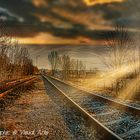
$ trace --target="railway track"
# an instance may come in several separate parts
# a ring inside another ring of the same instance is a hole
[[[105,127],[98,121],[89,114],[81,107],[75,102],[71,99],[61,90],[55,85],[47,78],[43,76],[45,83],[46,88],[49,94],[51,93],[52,98],[55,98],[55,101],[58,100],[57,103],[58,106],[62,106],[61,110],[60,111],[62,110],[62,113],[67,121],[66,123],[69,125],[70,129],[74,134],[75,132],[76,137],[73,138],[75,139],[82,140],[95,140],[93,139],[102,140],[121,140],[121,138],[119,137],[108,129],[108,128]],[[102,132],[102,134],[99,133]],[[85,134],[86,133],[88,134]]]
[[[14,80],[11,82],[10,80],[10,83],[6,83],[6,84],[1,86],[0,93],[0,99],[4,97],[8,94],[15,90],[16,89],[20,87],[22,87],[22,85],[29,83],[35,80],[36,78],[37,77],[33,76],[32,77],[20,79],[18,80]]]
[[[100,126],[100,133],[104,130],[106,130],[105,134],[106,133],[112,135],[117,139],[133,140],[137,140],[140,139],[140,110],[137,108],[116,102],[107,98],[88,92],[84,91],[66,83],[55,78],[49,77],[44,77],[54,86],[59,90],[74,104],[74,103],[80,107],[83,112],[87,114],[87,116],[89,115],[92,120],[96,125],[96,126]]]

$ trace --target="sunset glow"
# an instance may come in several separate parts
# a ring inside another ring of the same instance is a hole
[[[104,84],[108,87],[109,87],[115,82],[113,81],[117,81],[119,79],[124,77],[130,73],[132,73],[132,69],[131,64],[130,65],[126,65],[121,67],[120,69],[116,69],[111,71],[105,72],[101,75],[102,76],[96,79],[94,77],[88,80],[86,87],[90,90],[91,87],[93,91],[93,89],[96,89],[96,91],[98,86],[99,90],[100,90],[104,88]],[[133,64],[134,69],[137,69],[139,66],[139,62],[137,63],[134,65]],[[135,82],[138,82],[136,79]],[[132,84],[130,85],[134,85],[136,84]]]
[[[60,44],[65,43],[63,44],[68,44],[72,42],[76,44],[77,42],[78,44],[77,40],[66,39],[64,40],[61,38],[57,37],[53,37],[52,35],[44,33],[42,33],[38,34],[38,35],[34,37],[24,38],[17,38],[19,41],[19,43],[24,44]]]
[[[88,7],[89,6],[90,6],[98,4],[110,3],[115,2],[122,2],[124,0],[84,0],[84,1]]]
[[[120,92],[120,93],[118,97],[119,98],[120,98],[124,100],[132,100],[135,96],[137,89],[138,88],[140,87],[140,75],[139,75],[131,81],[129,82],[129,86],[125,86],[127,87],[125,88],[121,91]]]
[[[40,6],[44,6],[48,4],[44,1],[46,0],[32,0],[33,4],[38,7]]]

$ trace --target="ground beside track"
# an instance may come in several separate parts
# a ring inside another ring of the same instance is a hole
[[[30,139],[45,140],[46,138],[49,139],[55,140],[64,139],[68,140],[71,139],[71,135],[62,117],[56,107],[56,106],[51,99],[46,93],[46,91],[42,80],[40,80],[36,83],[36,87],[34,90],[30,91],[27,92],[22,95],[10,105],[6,107],[4,111],[1,112],[0,117],[0,139],[10,140],[14,139],[15,140],[21,139],[19,140],[25,139],[23,140]],[[2,132],[5,132],[5,135],[1,134]]]

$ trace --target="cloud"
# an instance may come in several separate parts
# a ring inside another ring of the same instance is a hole
[[[125,24],[129,28],[135,28],[135,29],[139,28],[139,16],[135,17],[135,8],[132,8],[136,5],[131,6],[131,8],[127,7],[131,5],[131,0],[124,0],[123,2],[119,2],[115,0],[110,1],[104,1],[103,3],[91,4],[90,7],[85,4],[84,0],[45,0],[6,0],[1,0],[0,3],[1,7],[0,12],[0,17],[4,22],[7,26],[9,31],[15,36],[20,37],[35,37],[42,33],[50,34],[55,37],[60,38],[76,39],[80,37],[93,39],[94,40],[105,40],[107,33],[111,31],[113,26],[117,24]],[[134,2],[138,2],[138,0],[134,0]]]
[[[23,18],[15,15],[9,12],[8,9],[1,7],[0,8],[0,20],[6,21],[10,20],[8,21],[17,21],[22,22],[25,20]]]
[[[91,5],[101,4],[115,2],[122,2],[124,0],[84,0],[84,2],[85,2],[87,6],[93,6]]]

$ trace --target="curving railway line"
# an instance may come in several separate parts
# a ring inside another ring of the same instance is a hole
[[[69,84],[52,77],[48,77],[44,76],[43,76],[46,82],[47,81],[49,85],[55,88],[55,92],[59,92],[59,94],[63,95],[68,101],[71,104],[82,114],[87,121],[87,123],[91,125],[96,126],[97,132],[102,134],[104,136],[103,139],[114,139],[135,140],[139,140],[140,138],[140,109],[114,101],[99,95],[82,90]],[[90,119],[90,124],[89,122]]]

